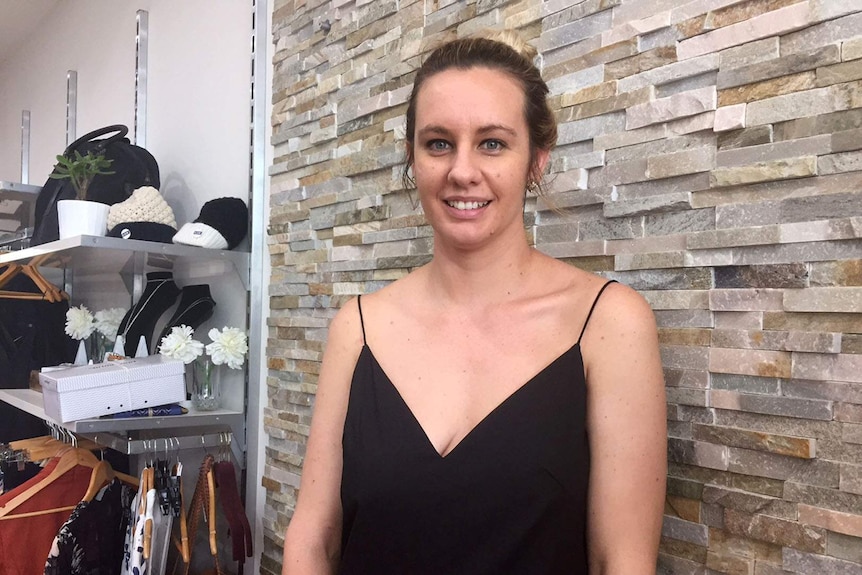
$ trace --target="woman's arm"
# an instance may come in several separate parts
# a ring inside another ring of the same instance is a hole
[[[338,565],[342,530],[342,510],[340,498],[340,485],[342,473],[342,436],[352,375],[362,344],[357,305],[354,299],[342,308],[331,323],[318,381],[318,386],[296,508],[285,535],[282,575],[319,575],[335,573]]]
[[[588,521],[588,544],[591,575],[655,575],[665,496],[666,472],[666,410],[665,391],[654,316],[645,300],[634,291],[624,286],[611,285],[601,298],[584,337],[588,393],[588,427],[590,440],[591,464]]]

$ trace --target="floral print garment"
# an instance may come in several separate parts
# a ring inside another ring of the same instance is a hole
[[[79,503],[54,539],[44,570],[45,575],[116,575],[120,571],[123,561],[123,546],[126,528],[129,521],[130,505],[135,493],[132,488],[115,479],[99,491],[92,501]]]

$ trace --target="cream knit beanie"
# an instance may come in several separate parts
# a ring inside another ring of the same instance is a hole
[[[176,222],[174,212],[156,188],[149,186],[145,186],[136,189],[128,199],[120,203],[115,204],[110,207],[107,222],[107,229],[110,230],[120,223],[137,222],[154,222],[176,228]]]

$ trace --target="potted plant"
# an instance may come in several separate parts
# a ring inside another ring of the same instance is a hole
[[[84,155],[75,149],[73,156],[57,155],[57,164],[49,177],[53,179],[69,179],[76,193],[76,200],[59,200],[57,204],[58,208],[59,238],[61,239],[78,235],[105,236],[109,206],[104,204],[87,200],[87,191],[95,175],[106,175],[115,173],[107,170],[113,161],[104,157],[104,155],[88,152]]]

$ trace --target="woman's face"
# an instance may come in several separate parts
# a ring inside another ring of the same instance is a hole
[[[523,200],[530,170],[530,151],[529,132],[524,113],[525,98],[520,84],[506,73],[485,68],[472,68],[467,70],[452,69],[435,74],[425,81],[417,96],[416,105],[413,172],[426,217],[434,229],[438,241],[450,242],[461,248],[480,246],[496,236],[513,231],[523,238]],[[540,149],[536,154],[536,173],[541,173],[549,154]]]

